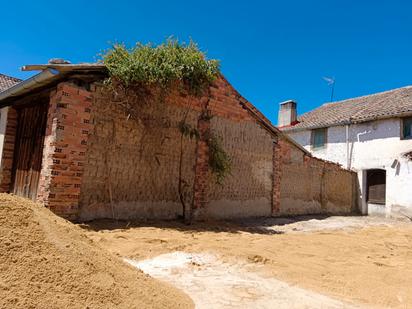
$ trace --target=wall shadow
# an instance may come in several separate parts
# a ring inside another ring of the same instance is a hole
[[[148,220],[144,221],[136,220],[126,221],[128,220],[118,220],[104,219],[96,220],[84,223],[78,224],[83,229],[91,231],[105,231],[126,230],[136,228],[152,227],[166,230],[168,229],[191,233],[196,232],[232,233],[247,233],[269,235],[284,234],[284,231],[276,230],[276,227],[282,227],[294,223],[312,220],[325,220],[333,215],[300,215],[298,216],[278,217],[258,218],[254,218],[238,220],[216,220],[204,222],[195,222],[191,224],[186,224],[181,221],[175,220],[176,221]],[[357,213],[351,216],[358,216]]]

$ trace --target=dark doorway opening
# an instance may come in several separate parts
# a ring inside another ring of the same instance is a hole
[[[12,174],[12,192],[17,195],[29,198],[33,200],[36,200],[42,162],[44,141],[47,119],[48,105],[48,101],[41,101],[30,105],[16,108],[18,116],[17,121],[17,125]]]
[[[381,169],[372,169],[367,171],[367,202],[369,203],[385,205],[386,197],[386,171]]]

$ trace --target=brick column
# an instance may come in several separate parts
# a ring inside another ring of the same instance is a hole
[[[281,179],[281,147],[278,142],[274,142],[273,147],[273,166],[272,189],[272,216],[276,216],[279,213],[280,209],[280,201]]]
[[[6,119],[1,119],[1,121],[6,121],[6,127],[4,135],[3,153],[1,160],[0,183],[0,192],[5,193],[9,193],[11,186],[12,172],[14,152],[14,147],[16,135],[17,127],[17,111],[13,107],[9,107],[7,113]]]
[[[207,203],[207,188],[209,168],[209,148],[207,142],[207,138],[209,138],[210,122],[211,121],[200,118],[198,121],[199,138],[197,142],[196,151],[195,175],[194,184],[193,207],[192,211],[193,219],[201,218]]]
[[[60,83],[55,91],[51,93],[49,106],[41,172],[37,199],[57,214],[71,220],[75,220],[78,213],[80,190],[87,147],[88,135],[92,128],[90,122],[91,102],[92,104],[91,93],[70,83]]]

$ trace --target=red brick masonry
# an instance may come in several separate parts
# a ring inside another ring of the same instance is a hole
[[[83,169],[85,154],[87,150],[87,143],[89,131],[91,130],[90,117],[91,93],[70,83],[60,83],[56,90],[51,93],[44,147],[43,154],[43,159],[38,194],[38,201],[43,203],[53,211],[62,216],[71,219],[75,219],[78,211],[78,205]]]

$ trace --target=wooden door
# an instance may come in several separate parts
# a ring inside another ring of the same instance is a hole
[[[386,171],[379,169],[367,170],[367,202],[375,204],[386,204]]]
[[[12,192],[17,195],[29,198],[35,200],[36,198],[40,175],[42,160],[44,139],[47,117],[47,103],[41,103],[24,108],[18,109],[18,117],[13,166]]]

